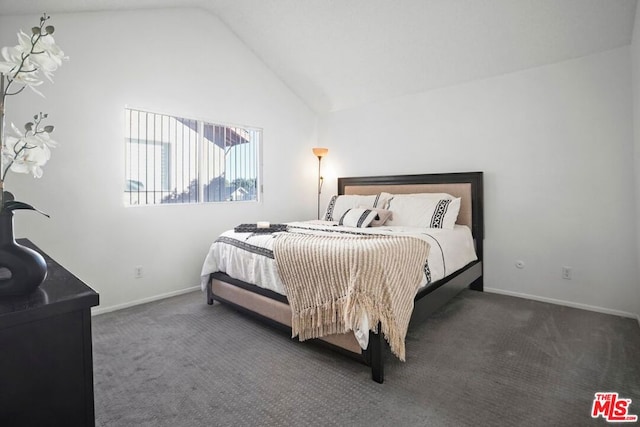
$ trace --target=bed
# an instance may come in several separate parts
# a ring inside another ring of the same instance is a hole
[[[432,228],[416,230],[412,227],[387,226],[363,228],[348,228],[346,239],[348,245],[350,235],[375,244],[380,238],[384,242],[423,242],[397,258],[405,258],[414,253],[424,255],[421,251],[426,245],[429,259],[424,262],[418,290],[412,293],[412,309],[408,314],[405,327],[421,322],[465,288],[483,291],[483,177],[481,172],[355,177],[338,178],[337,194],[330,203],[327,214],[334,223],[318,222],[289,223],[287,233],[255,233],[250,230],[239,230],[240,234],[229,231],[221,235],[212,245],[203,265],[202,284],[207,296],[207,303],[220,302],[302,337],[298,315],[298,294],[291,282],[303,282],[322,275],[312,269],[323,268],[311,260],[309,276],[297,275],[295,258],[288,270],[280,260],[280,275],[272,265],[276,254],[284,252],[281,242],[285,237],[306,240],[332,234],[344,234],[343,220],[348,216],[339,211],[340,220],[330,217],[332,204],[349,199],[375,197],[376,203],[382,194],[388,195],[386,208],[399,214],[391,217],[396,219],[403,211],[403,200],[413,201],[423,195],[427,198],[440,194],[447,194],[458,203],[455,225],[449,224],[451,232]],[[362,309],[346,326],[340,323],[338,330],[320,329],[326,333],[317,333],[317,328],[303,338],[319,338],[325,344],[370,366],[373,380],[380,383],[384,381],[384,355],[389,348],[394,354],[404,356],[404,341],[400,342],[392,336],[387,317],[376,317]],[[456,252],[466,252],[455,247],[466,232],[473,255],[457,256]],[[236,253],[242,253],[245,258],[231,262]],[[390,274],[389,280],[404,280]],[[318,312],[318,318],[324,319],[327,315]],[[251,263],[256,263],[255,269],[247,268]],[[396,238],[398,230],[406,234]],[[400,252],[396,246],[390,253]],[[274,252],[273,244],[281,248]],[[386,234],[394,234],[388,240]],[[334,283],[327,279],[324,284]],[[281,287],[286,281],[286,290]],[[372,281],[367,279],[363,286]]]

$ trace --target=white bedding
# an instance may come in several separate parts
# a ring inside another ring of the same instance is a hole
[[[453,229],[421,228],[398,226],[388,226],[368,228],[356,228],[339,226],[336,222],[324,221],[291,222],[288,226],[290,231],[320,234],[346,233],[409,236],[425,240],[431,245],[424,269],[425,273],[419,288],[424,287],[451,274],[477,259],[470,228],[456,224]],[[205,290],[211,273],[224,272],[231,277],[271,290],[282,295],[286,295],[285,288],[278,274],[273,254],[273,244],[276,233],[271,234],[253,233],[238,233],[230,230],[223,233],[211,246],[205,259],[201,273],[201,287]],[[361,329],[353,332],[362,349],[366,349],[368,344],[368,319],[363,315]]]
[[[388,226],[360,229],[338,226],[336,222],[323,221],[289,222],[289,230],[316,233],[327,233],[342,232],[410,236],[426,240],[431,247],[427,262],[426,274],[421,283],[420,288],[451,274],[477,259],[472,236],[469,227],[457,225],[452,229],[422,228],[395,226]],[[210,274],[216,272],[224,272],[231,277],[286,295],[283,285],[277,273],[275,262],[272,254],[274,234],[238,233],[230,230],[223,233],[211,246],[205,259],[201,273],[201,286],[205,291]]]

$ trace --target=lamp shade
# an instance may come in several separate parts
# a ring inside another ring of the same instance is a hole
[[[327,155],[329,150],[326,148],[324,148],[316,147],[312,149],[314,155],[320,158],[321,158]]]

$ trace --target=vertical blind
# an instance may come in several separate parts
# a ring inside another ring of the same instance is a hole
[[[125,113],[125,187],[124,200],[126,205],[150,205],[174,203],[224,202],[258,200],[261,130],[256,128],[215,124],[197,120],[126,108]]]

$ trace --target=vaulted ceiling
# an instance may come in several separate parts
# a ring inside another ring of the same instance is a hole
[[[28,1],[0,0],[0,15],[50,13],[170,7],[200,7],[215,14],[287,85],[314,110],[320,113],[344,109],[384,99],[484,78],[579,57],[627,45],[631,41],[637,0],[34,0]]]

